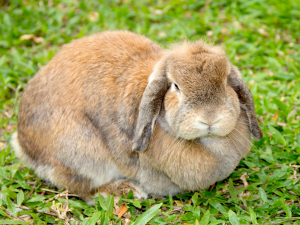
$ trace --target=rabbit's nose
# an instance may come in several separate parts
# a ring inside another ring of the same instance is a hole
[[[198,118],[198,123],[209,126],[209,127],[212,126],[221,120],[221,118],[217,118],[212,120],[206,120],[202,118]]]

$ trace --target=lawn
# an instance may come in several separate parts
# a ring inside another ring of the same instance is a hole
[[[186,224],[300,224],[300,87],[300,0],[247,0],[184,1],[152,0],[70,1],[0,0],[0,165],[0,224],[90,224]],[[145,35],[165,47],[170,43],[186,40],[204,39],[215,44],[223,44],[231,61],[240,68],[244,79],[251,89],[256,107],[256,112],[265,136],[259,141],[253,141],[252,151],[239,165],[229,178],[205,190],[164,198],[155,198],[142,201],[133,199],[131,194],[123,197],[117,205],[113,205],[113,196],[105,200],[101,197],[95,199],[96,205],[92,207],[67,191],[57,189],[39,178],[16,158],[10,146],[10,136],[17,128],[17,116],[20,99],[29,79],[58,52],[62,45],[74,39],[105,30],[128,30]]]

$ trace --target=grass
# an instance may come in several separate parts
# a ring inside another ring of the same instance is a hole
[[[180,1],[154,0],[68,1],[0,0],[0,172],[0,224],[74,224],[78,223],[89,224],[131,224],[278,224],[300,224],[300,171],[300,40],[299,36],[300,18],[300,0],[250,0]],[[184,39],[194,40],[202,38],[214,43],[221,43],[225,45],[230,59],[241,71],[253,94],[257,113],[265,136],[262,140],[254,143],[251,153],[241,161],[237,169],[225,180],[206,190],[161,199],[133,200],[131,194],[121,199],[120,204],[114,206],[112,196],[105,201],[102,197],[96,198],[96,207],[87,206],[82,200],[63,190],[59,190],[38,178],[16,158],[9,144],[11,135],[16,129],[18,108],[21,95],[31,77],[56,54],[62,45],[78,38],[108,29],[117,29],[128,30],[145,35],[163,46]],[[35,36],[22,36],[30,33]],[[127,212],[122,217],[118,218],[123,212]]]

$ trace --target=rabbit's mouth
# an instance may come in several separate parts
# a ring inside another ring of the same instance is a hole
[[[220,141],[220,137],[212,134],[208,135],[204,136],[206,137],[202,137],[198,139],[197,138],[197,143],[202,144],[202,145],[208,147],[206,146],[210,146],[215,143],[219,141]],[[222,137],[221,138],[222,140]]]
[[[201,143],[205,143],[211,141],[212,139],[216,140],[214,139],[217,138],[221,137],[211,132],[206,133],[208,134],[202,136],[195,139],[196,142]]]

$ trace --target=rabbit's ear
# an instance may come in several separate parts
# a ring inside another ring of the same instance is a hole
[[[146,150],[147,147],[154,128],[155,121],[161,109],[164,97],[166,93],[168,86],[168,82],[166,74],[166,57],[162,58],[155,66],[153,71],[148,80],[148,84],[143,94],[141,102],[139,108],[139,112],[132,149],[138,152]]]
[[[250,130],[253,135],[255,140],[259,140],[261,139],[263,135],[258,123],[255,112],[255,108],[253,98],[249,88],[243,80],[242,81],[241,75],[237,67],[233,66],[232,65],[231,71],[227,79],[228,84],[234,89],[237,94],[240,101],[241,106],[246,112],[249,122],[249,124]]]

